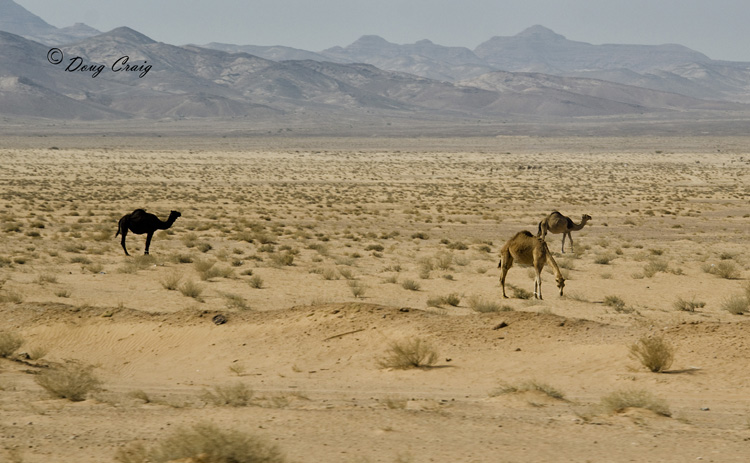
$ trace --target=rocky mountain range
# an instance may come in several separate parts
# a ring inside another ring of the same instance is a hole
[[[79,23],[63,28],[58,28],[49,24],[41,18],[33,14],[12,0],[0,0],[0,31],[10,32],[41,43],[53,45],[68,43],[97,35],[102,32],[83,23]]]
[[[408,73],[437,80],[454,82],[465,81],[493,71],[545,73],[558,76],[591,78],[705,99],[750,103],[750,63],[713,60],[703,54],[680,45],[672,44],[660,45],[592,44],[570,40],[542,26],[533,26],[516,35],[508,37],[494,36],[473,49],[438,45],[428,40],[402,45],[391,43],[378,36],[364,36],[346,47],[334,47],[316,53],[287,47],[244,46],[210,43],[204,47],[229,51],[243,51],[272,60],[301,59],[325,60],[341,63],[367,63],[382,69]]]
[[[680,46],[597,46],[571,41],[538,26],[511,38],[493,38],[473,50],[460,47],[444,47],[425,40],[409,45],[397,45],[369,35],[346,47],[313,52],[283,47],[257,47],[220,44],[176,46],[156,41],[126,26],[104,33],[70,39],[62,44],[49,38],[55,34],[45,22],[9,0],[0,0],[0,30],[11,21],[15,32],[0,32],[0,116],[94,120],[133,118],[242,118],[252,121],[328,121],[335,125],[356,121],[382,119],[392,121],[505,120],[515,118],[558,118],[699,112],[745,112],[748,108],[748,64],[715,62],[701,54]],[[617,82],[623,75],[641,85]],[[515,67],[511,70],[499,70],[500,66]],[[675,85],[686,91],[673,92]],[[627,63],[629,68],[615,67]]]

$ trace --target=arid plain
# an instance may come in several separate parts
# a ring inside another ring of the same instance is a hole
[[[263,461],[314,462],[375,462],[746,461],[750,450],[750,342],[747,316],[750,294],[750,137],[641,137],[315,138],[48,137],[5,137],[0,146],[0,337],[24,341],[0,360],[0,462],[141,462],[178,430],[201,424],[254,436],[280,453]],[[538,222],[555,209],[578,223],[584,213],[593,217],[561,254],[561,234],[547,234],[547,242],[567,282],[561,298],[548,265],[543,272],[543,301],[533,299],[533,270],[514,264],[507,277],[509,299],[502,299],[498,267],[499,248],[519,230],[537,231]],[[165,220],[173,209],[183,214],[170,228],[154,234],[149,256],[143,257],[145,235],[127,235],[128,258],[115,235],[120,216],[142,207]],[[95,387],[76,401],[51,394],[38,378],[66,367],[89,373]],[[631,355],[631,346],[648,339],[663,339],[674,354],[674,361],[656,374]],[[395,347],[410,348],[417,341],[434,357],[431,366],[401,369],[392,363]]]

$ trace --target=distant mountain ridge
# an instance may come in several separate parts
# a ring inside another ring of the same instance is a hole
[[[569,40],[562,35],[537,24],[513,36],[495,36],[480,44],[474,49],[439,45],[427,40],[401,45],[389,42],[380,36],[366,35],[345,47],[337,46],[318,52],[309,52],[288,47],[260,47],[208,44],[203,46],[228,51],[244,51],[275,61],[304,58],[341,63],[369,63],[382,69],[408,73],[437,80],[454,82],[475,78],[492,71],[521,72],[533,72],[572,77],[589,77],[661,91],[678,93],[695,98],[750,103],[750,63],[712,60],[704,54],[676,44],[652,45],[605,44],[597,45]]]
[[[38,42],[50,45],[58,45],[83,39],[102,33],[96,29],[82,23],[78,23],[64,28],[56,28],[11,0],[0,0],[0,31],[10,32]]]
[[[360,120],[457,121],[482,120],[503,121],[515,118],[558,118],[747,111],[750,107],[736,101],[749,101],[747,63],[716,62],[681,46],[648,47],[654,54],[653,62],[668,62],[666,69],[650,68],[647,59],[638,63],[643,72],[627,69],[586,69],[591,55],[605,63],[600,46],[573,42],[543,27],[533,27],[512,38],[492,38],[473,51],[463,47],[444,47],[426,39],[410,45],[396,45],[376,36],[365,36],[347,47],[337,47],[317,53],[283,47],[261,47],[215,44],[211,49],[193,45],[177,46],[158,42],[132,28],[124,27],[58,45],[65,57],[57,66],[47,59],[50,44],[0,30],[0,116],[90,120],[134,118],[241,118],[250,122],[287,121],[336,125]],[[514,53],[497,53],[500,49],[537,51],[528,55],[546,68],[561,70],[563,65],[570,66],[565,75],[497,70],[491,63],[502,58],[512,62]],[[50,26],[10,0],[0,0],[0,6],[14,14],[5,22],[26,22],[26,32],[40,37],[51,32]],[[581,50],[577,66],[572,58],[567,62],[548,50],[554,45],[559,50]],[[630,46],[614,46],[622,56],[638,57]],[[113,64],[126,57],[134,72]],[[99,69],[96,76],[79,65]],[[675,53],[671,63],[663,56]],[[671,91],[677,85],[683,92]]]

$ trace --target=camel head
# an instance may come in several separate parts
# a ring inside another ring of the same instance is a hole
[[[582,225],[591,220],[592,218],[590,215],[586,214],[585,213],[582,217],[581,223]]]
[[[557,287],[559,288],[560,292],[560,296],[563,296],[563,292],[565,284],[565,280],[561,275],[556,278]]]
[[[171,210],[169,218],[168,220],[173,221],[180,217],[181,217],[181,213],[178,211]]]

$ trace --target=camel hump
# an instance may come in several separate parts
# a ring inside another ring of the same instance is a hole
[[[146,211],[143,209],[138,208],[140,209],[136,209],[130,214],[132,219],[133,218],[138,217],[146,214]]]

